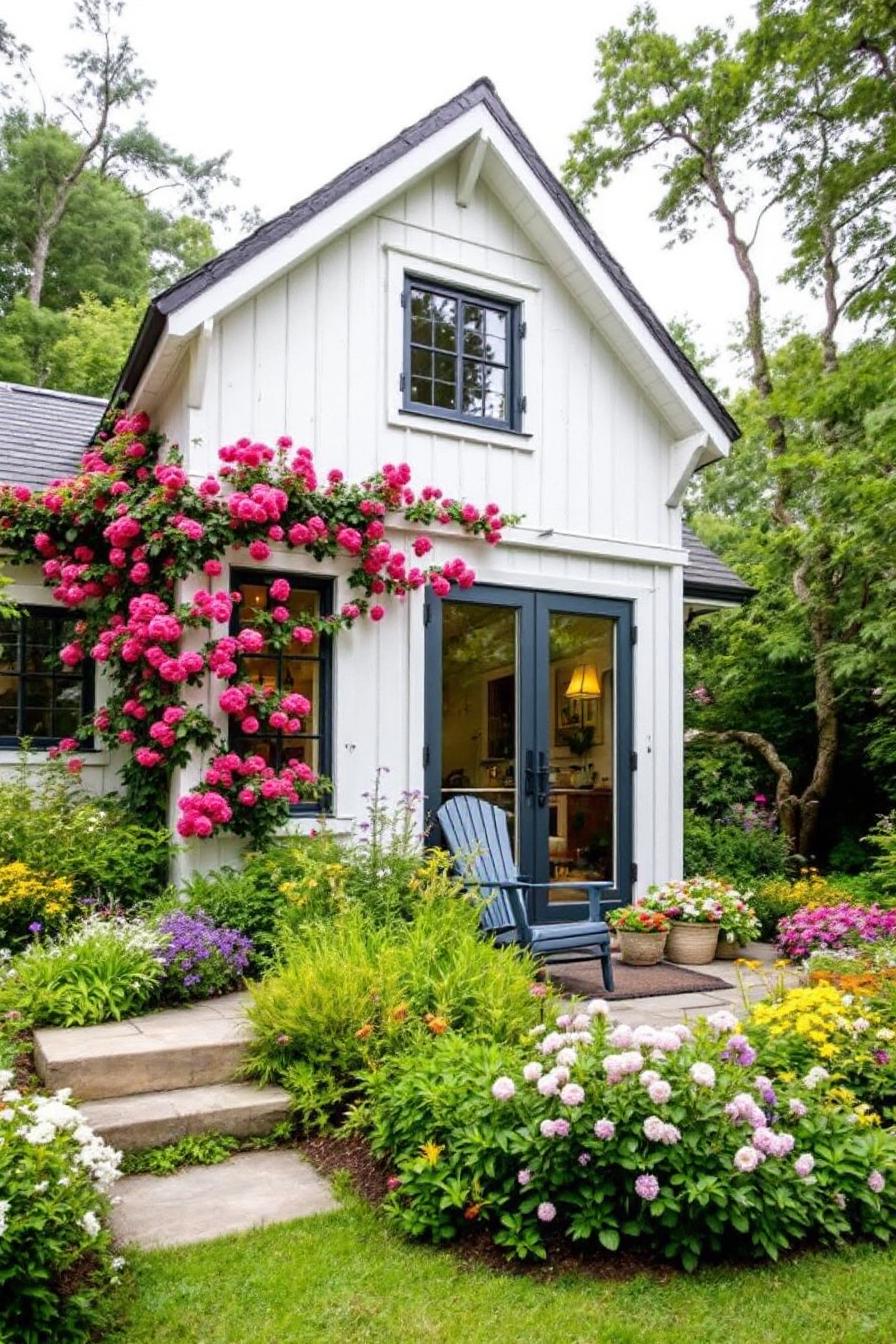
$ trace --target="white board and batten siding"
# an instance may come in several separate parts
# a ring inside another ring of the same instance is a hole
[[[388,461],[411,463],[414,485],[436,484],[449,494],[523,515],[523,524],[496,549],[445,534],[437,542],[436,559],[462,553],[483,582],[633,600],[639,636],[635,662],[635,858],[639,867],[638,888],[679,874],[681,861],[682,571],[679,512],[668,507],[670,446],[677,437],[550,266],[483,180],[466,209],[456,204],[457,167],[450,162],[248,298],[215,318],[200,408],[188,408],[186,363],[153,410],[160,427],[186,451],[190,472],[199,479],[215,466],[218,446],[245,435],[272,443],[283,433],[313,448],[320,474],[335,466],[358,480]],[[406,272],[524,303],[527,332],[522,345],[526,409],[522,436],[490,432],[401,412],[402,286]],[[424,673],[422,599],[418,593],[403,603],[391,601],[381,624],[362,623],[336,641],[333,745],[336,825],[360,816],[377,767],[386,766],[389,793],[422,787]],[[210,867],[234,856],[232,842],[204,843],[188,861]],[[351,596],[339,577],[348,567],[337,563],[308,571],[337,576],[337,604]],[[267,567],[300,570],[304,556],[283,551]],[[199,774],[198,761],[177,783],[184,788]],[[220,687],[209,687],[210,709]]]

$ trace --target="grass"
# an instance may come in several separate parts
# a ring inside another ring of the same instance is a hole
[[[131,1282],[124,1325],[108,1344],[319,1344],[496,1344],[700,1344],[787,1344],[796,1337],[817,1344],[890,1344],[896,1336],[896,1248],[854,1247],[841,1252],[809,1254],[779,1266],[740,1270],[707,1269],[692,1276],[644,1274],[620,1283],[580,1274],[497,1272],[468,1265],[448,1252],[408,1245],[389,1233],[378,1214],[350,1198],[342,1211],[191,1247],[129,1255]]]

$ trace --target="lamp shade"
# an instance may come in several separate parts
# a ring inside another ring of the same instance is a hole
[[[601,694],[601,686],[598,670],[594,664],[586,664],[574,667],[565,694],[565,698],[573,700],[590,700],[599,698]]]

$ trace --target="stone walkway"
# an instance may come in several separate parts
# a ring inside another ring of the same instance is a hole
[[[760,970],[752,970],[729,961],[714,961],[711,965],[692,968],[726,981],[730,988],[693,993],[615,1000],[609,1004],[613,1020],[633,1026],[643,1023],[661,1027],[708,1014],[726,1007],[739,1016],[744,1010],[744,994],[751,1002],[764,997],[781,976],[788,987],[799,984],[799,972],[789,968],[781,970],[772,967],[778,953],[771,944],[753,943],[745,949],[743,958],[760,963]]]

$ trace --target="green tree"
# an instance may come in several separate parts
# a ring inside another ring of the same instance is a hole
[[[775,778],[779,817],[793,848],[806,855],[814,849],[820,808],[830,791],[841,745],[843,701],[872,670],[881,677],[891,655],[892,556],[881,533],[880,519],[893,517],[895,483],[887,406],[892,400],[892,350],[884,343],[862,347],[842,357],[837,332],[843,317],[871,313],[886,330],[896,313],[892,249],[881,262],[880,246],[894,234],[889,197],[896,165],[896,33],[890,5],[859,0],[846,11],[836,0],[759,0],[754,26],[737,38],[727,29],[699,28],[687,42],[660,31],[652,8],[637,7],[624,29],[612,29],[598,41],[598,94],[591,116],[573,139],[566,181],[581,201],[639,158],[657,163],[663,191],[653,213],[675,243],[689,240],[707,220],[722,229],[744,286],[744,345],[752,387],[735,406],[747,432],[727,464],[697,485],[697,522],[762,590],[758,601],[725,621],[730,664],[716,703],[716,738],[733,740],[760,756]],[[793,251],[788,276],[821,299],[821,329],[772,348],[762,280],[756,266],[756,242],[764,223],[781,216]],[[796,671],[795,688],[806,680],[811,719],[810,750],[785,757],[782,744],[739,715],[751,712],[734,680],[758,663],[764,672],[784,665]],[[725,532],[724,517],[731,512],[736,532]]]

